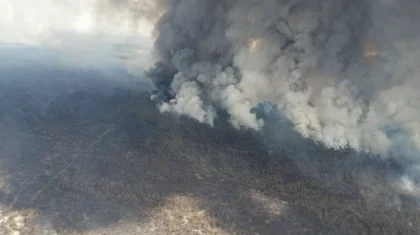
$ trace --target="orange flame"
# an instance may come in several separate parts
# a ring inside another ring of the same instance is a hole
[[[365,41],[362,46],[363,48],[362,47],[363,56],[368,59],[371,59],[376,60],[379,56],[380,52],[378,47],[377,44],[374,43],[370,41]]]
[[[257,38],[252,38],[248,40],[247,44],[247,48],[252,52],[256,51],[260,47],[261,41],[261,39]]]

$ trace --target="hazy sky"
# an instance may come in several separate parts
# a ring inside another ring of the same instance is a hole
[[[28,46],[42,48],[49,51],[54,51],[56,56],[66,62],[82,66],[102,66],[111,63],[126,65],[134,64],[138,67],[147,62],[147,55],[151,47],[150,35],[152,28],[150,24],[143,22],[136,22],[139,24],[134,27],[127,13],[121,12],[111,14],[106,17],[100,17],[96,5],[101,0],[0,0],[0,54],[4,54],[4,48],[8,48],[7,53],[12,54],[9,49],[17,46],[20,48]]]

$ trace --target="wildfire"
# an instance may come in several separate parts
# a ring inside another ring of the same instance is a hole
[[[366,58],[371,59],[377,59],[379,55],[379,51],[378,47],[375,43],[368,41],[367,41],[363,43],[363,49],[362,47],[363,52],[363,56]]]
[[[261,39],[257,38],[253,38],[249,39],[247,43],[247,47],[249,50],[249,51],[253,52],[257,50],[260,46],[261,42]]]

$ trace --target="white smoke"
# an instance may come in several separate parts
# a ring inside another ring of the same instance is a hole
[[[260,130],[265,123],[251,110],[260,103],[269,102],[277,107],[283,117],[288,119],[302,136],[324,144],[328,148],[338,149],[351,148],[357,151],[378,154],[385,157],[390,155],[420,159],[420,95],[417,91],[420,87],[420,54],[416,50],[420,45],[420,31],[414,30],[419,19],[414,9],[420,9],[420,3],[411,0],[397,1],[316,1],[278,0],[256,1],[252,0],[238,1],[203,1],[183,0],[170,2],[168,9],[157,24],[156,55],[160,61],[159,70],[163,64],[172,74],[160,74],[152,69],[151,76],[160,92],[160,109],[190,116],[199,121],[213,125],[219,111],[224,109],[229,115],[234,126]]]
[[[153,27],[150,23],[140,18],[133,22],[131,10],[119,11],[112,10],[112,13],[107,14],[107,9],[112,5],[109,1],[93,0],[77,1],[65,0],[0,0],[0,23],[2,27],[0,29],[0,42],[5,43],[15,43],[31,45],[48,44],[53,44],[58,33],[78,33],[82,34],[123,35],[150,36]]]
[[[107,65],[111,62],[117,64],[122,62],[132,65],[147,67],[150,52],[153,42],[152,37],[153,23],[141,17],[134,20],[132,11],[128,9],[119,11],[109,10],[113,5],[112,1],[94,0],[0,0],[0,43],[1,47],[28,46],[42,48],[49,50],[58,50],[67,63],[73,63],[85,65]]]

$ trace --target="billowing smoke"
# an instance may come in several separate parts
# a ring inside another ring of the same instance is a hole
[[[235,127],[261,130],[266,123],[254,110],[257,105],[268,105],[278,109],[279,119],[287,119],[300,134],[333,149],[351,148],[357,151],[387,156],[403,156],[412,160],[419,156],[420,138],[420,77],[420,54],[417,49],[420,45],[420,33],[418,29],[420,2],[413,0],[352,0],[267,0],[263,1],[249,0],[169,0],[158,4],[166,10],[160,17],[156,25],[155,55],[158,62],[147,74],[154,81],[157,91],[152,97],[159,102],[160,110],[186,115],[212,126],[220,113],[227,113]],[[128,1],[115,1],[123,4]]]

